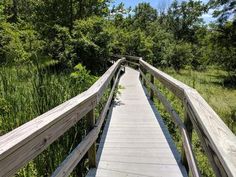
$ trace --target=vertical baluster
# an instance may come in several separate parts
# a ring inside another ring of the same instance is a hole
[[[114,82],[114,78],[113,76],[110,82],[110,89],[112,89]]]
[[[146,87],[147,87],[145,78],[143,78],[143,86]],[[143,72],[146,77],[146,71],[147,70],[143,69]]]
[[[92,145],[88,151],[89,165],[90,168],[95,168],[96,166],[96,140]],[[92,129],[94,128],[95,122],[94,109],[91,110],[91,111],[87,113],[87,126],[88,132]]]
[[[150,97],[151,101],[154,101],[154,92],[151,86],[150,87]],[[150,74],[150,81],[154,86],[154,76]]]
[[[142,69],[142,68],[141,64],[140,66],[139,64],[139,77],[142,84],[143,80],[141,73]]]
[[[184,124],[185,125],[189,138],[191,144],[192,142],[192,136],[193,126],[191,121],[190,118],[189,114],[188,114],[186,109],[185,108]],[[189,166],[187,161],[187,157],[185,153],[184,147],[183,143],[182,145],[181,160],[183,165],[184,165],[188,174],[189,174]]]

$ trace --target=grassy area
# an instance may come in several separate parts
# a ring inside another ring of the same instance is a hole
[[[178,73],[177,73],[173,70],[169,69],[164,71],[166,72],[175,78],[192,87],[196,89],[223,120],[230,129],[235,133],[236,133],[236,87],[234,86],[230,86],[225,84],[225,80],[227,79],[228,73],[222,70],[211,68],[210,68],[205,71],[200,71],[202,72],[190,70],[182,70]]]

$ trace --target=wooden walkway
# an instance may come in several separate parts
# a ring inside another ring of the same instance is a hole
[[[145,94],[145,90],[142,86],[139,79],[139,72],[126,66],[126,72],[121,78],[119,84],[122,87],[109,113],[108,119],[105,126],[97,154],[97,169],[91,169],[87,175],[87,177],[114,177],[118,176],[141,177],[172,177],[187,176],[184,168],[180,163],[180,157],[172,140],[159,114]]]
[[[201,146],[214,172],[215,176],[220,177],[236,177],[236,137],[233,133],[196,90],[175,79],[146,62],[141,57],[127,56],[116,56],[119,58],[89,89],[26,123],[0,137],[0,177],[10,177],[16,174],[22,168],[46,149],[61,136],[80,121],[86,119],[88,131],[86,135],[81,141],[60,164],[52,174],[52,177],[68,177],[85,156],[88,153],[88,166],[90,170],[87,175],[89,177],[152,177],[156,176],[165,177],[187,176],[186,169],[191,177],[202,177],[200,173],[192,146],[191,136],[194,130],[200,141]],[[180,163],[180,155],[177,151],[168,131],[155,107],[151,101],[154,97],[160,101],[180,132],[180,137],[182,141],[181,154],[181,161],[183,164]],[[183,112],[184,116],[182,120],[164,94],[155,86],[155,80],[159,82],[179,99],[184,107]],[[102,97],[109,86],[111,87],[110,92],[105,105],[96,120],[95,118],[95,107],[100,104]],[[138,66],[139,72],[126,66],[126,71],[119,81],[119,77],[123,66],[129,64],[131,67]],[[114,102],[112,104],[112,99],[118,83],[123,87]],[[143,88],[139,80],[139,76],[147,82]],[[96,142],[98,138],[101,138],[100,145],[96,152]],[[147,84],[151,89],[149,94],[145,90]],[[103,122],[107,118],[105,128],[102,130]],[[150,100],[145,96],[150,95]],[[103,131],[102,137],[98,136]],[[96,165],[97,169],[93,169]]]

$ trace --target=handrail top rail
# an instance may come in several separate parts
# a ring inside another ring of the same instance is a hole
[[[126,55],[120,55],[116,54],[116,55],[111,56],[113,57],[120,58],[125,57],[123,58],[129,59],[138,60],[139,62],[139,59],[143,58],[141,57],[134,56]]]
[[[159,70],[150,64],[145,61],[141,58],[139,60],[140,64],[146,66],[147,69],[148,67],[149,72],[157,78],[169,89],[180,99],[183,101],[184,101],[184,96],[186,91],[189,90],[194,90],[194,89],[185,84],[178,80],[172,77],[164,72],[160,70]]]
[[[60,121],[63,117],[68,116],[74,111],[81,105],[85,104],[89,104],[91,109],[98,103],[106,86],[108,85],[111,78],[117,69],[126,58],[121,58],[114,63],[91,87],[87,90],[74,97],[39,116],[33,119],[5,134],[0,137],[0,161],[5,158],[19,148],[35,137],[40,136],[40,134],[51,127],[51,126]],[[49,141],[46,136],[46,138],[44,138],[45,144]],[[84,110],[83,113],[90,110]],[[85,103],[88,102],[90,103]]]

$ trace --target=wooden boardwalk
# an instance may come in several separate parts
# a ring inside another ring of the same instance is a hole
[[[141,57],[127,56],[116,56],[119,58],[89,89],[26,123],[0,137],[0,177],[10,177],[14,175],[28,163],[40,154],[77,123],[83,119],[86,119],[88,132],[78,145],[73,149],[52,174],[52,177],[68,177],[84,157],[88,153],[88,166],[90,170],[87,175],[89,177],[117,177],[154,177],[158,176],[165,177],[187,176],[186,169],[191,177],[202,177],[200,173],[192,146],[191,136],[194,130],[200,141],[201,146],[214,172],[215,176],[220,177],[236,177],[236,137],[233,133],[196,90],[175,79],[146,62]],[[180,137],[182,141],[181,152],[181,161],[183,164],[180,163],[180,156],[159,114],[151,101],[154,97],[160,101],[180,132]],[[183,111],[184,119],[180,117],[164,94],[155,86],[155,80],[159,82],[179,99],[184,107]],[[95,118],[95,107],[100,104],[102,97],[109,86],[111,86],[110,92],[105,105],[96,120]],[[112,100],[118,82],[123,87],[115,100],[112,104]],[[139,72],[126,66],[126,71],[119,81],[119,77],[123,68],[128,63],[131,67],[138,66]],[[100,137],[100,146],[96,152],[96,141]],[[147,82],[142,86],[139,80],[139,76]],[[151,89],[148,95],[145,88],[148,85]],[[103,130],[102,129],[105,118],[107,118],[106,124]],[[103,131],[102,137],[98,136]],[[96,165],[97,169],[93,169]]]
[[[126,73],[121,77],[119,85],[123,88],[119,89],[120,93],[115,100],[108,117],[101,140],[97,154],[97,169],[91,169],[87,175],[87,177],[114,177],[118,176],[141,177],[168,177],[187,176],[184,168],[180,163],[180,157],[172,140],[159,114],[155,109],[151,102],[147,99],[146,93],[139,80],[139,72],[126,66]]]

